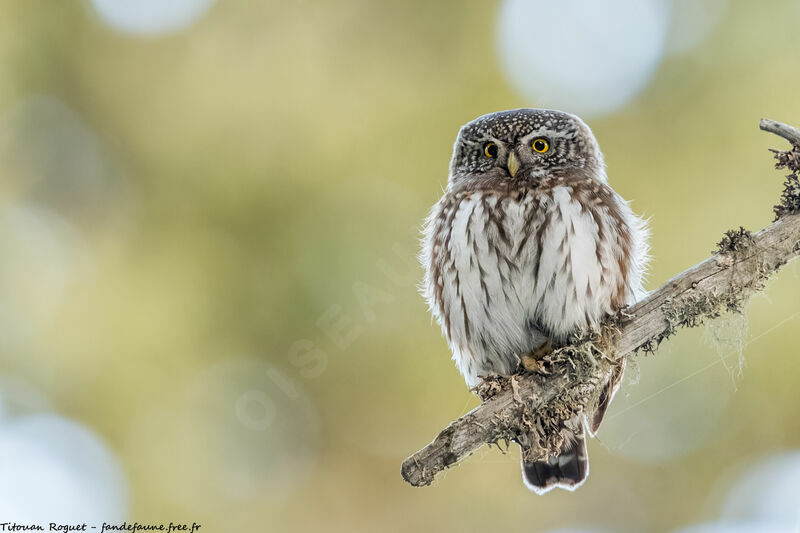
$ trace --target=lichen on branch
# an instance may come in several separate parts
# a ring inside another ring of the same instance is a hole
[[[792,150],[786,151],[781,151],[773,150],[777,162],[775,166],[778,169],[788,168],[791,172],[786,177],[779,204],[775,205],[773,209],[774,211],[776,220],[783,216],[793,214],[800,212],[800,179],[798,179],[798,173],[800,173],[800,147],[794,146]]]

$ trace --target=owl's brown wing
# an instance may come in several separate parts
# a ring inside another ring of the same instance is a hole
[[[623,358],[619,364],[613,368],[612,374],[602,391],[598,401],[597,407],[593,415],[589,429],[592,436],[597,432],[609,405],[621,383],[625,367],[625,359]]]

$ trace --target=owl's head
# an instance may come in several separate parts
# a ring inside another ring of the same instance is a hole
[[[573,171],[606,182],[603,156],[590,128],[578,117],[561,111],[538,109],[517,109],[488,114],[477,118],[462,127],[455,143],[450,169],[450,184],[464,186],[511,182],[533,186],[539,180],[558,171]]]

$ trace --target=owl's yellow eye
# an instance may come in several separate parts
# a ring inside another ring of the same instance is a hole
[[[544,153],[548,151],[550,147],[548,140],[540,137],[533,140],[531,146],[533,150],[539,153]]]
[[[492,142],[487,142],[484,146],[484,153],[486,157],[493,158],[497,157],[498,153],[498,148],[496,144]]]

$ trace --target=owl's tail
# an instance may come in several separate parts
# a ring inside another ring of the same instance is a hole
[[[556,487],[568,490],[575,490],[584,482],[589,473],[588,453],[586,447],[583,417],[576,417],[566,422],[561,432],[564,437],[564,442],[557,456],[551,456],[543,461],[526,461],[524,448],[522,455],[522,463],[523,481],[528,488],[538,494],[543,494]],[[595,435],[613,397],[619,387],[625,367],[624,358],[621,365],[616,366],[601,393],[591,421],[587,420],[590,436]]]
[[[543,494],[556,487],[568,490],[574,490],[582,484],[588,476],[589,470],[588,456],[583,425],[578,423],[576,428],[563,430],[565,440],[557,456],[551,456],[542,461],[526,461],[523,454],[522,465],[523,481],[528,488],[538,494]]]

